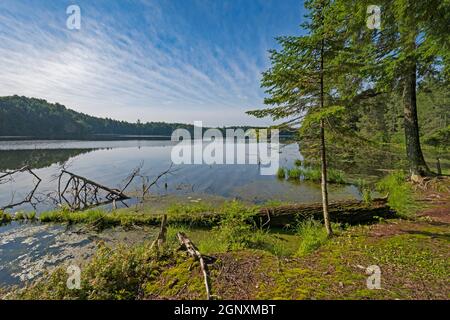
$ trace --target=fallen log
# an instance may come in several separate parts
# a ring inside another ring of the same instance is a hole
[[[370,222],[377,221],[379,217],[384,218],[392,218],[396,217],[395,211],[390,208],[387,203],[387,199],[383,198],[373,199],[372,203],[366,203],[362,201],[349,200],[333,202],[329,203],[329,212],[331,221],[336,222],[352,224],[366,223]],[[313,204],[297,204],[268,207],[264,207],[258,210],[254,217],[255,222],[262,226],[283,227],[290,225],[300,220],[312,218],[312,219],[323,220],[322,204],[318,203]]]
[[[396,217],[396,212],[389,207],[386,198],[377,198],[368,203],[356,200],[349,200],[330,202],[329,207],[330,220],[334,222],[352,224],[350,225],[377,222],[381,218],[387,219]],[[254,213],[249,216],[248,222],[255,223],[260,227],[285,227],[294,225],[299,221],[307,219],[323,220],[322,203],[313,203],[311,204],[291,204],[267,207],[263,206],[255,209]],[[178,214],[174,216],[169,215],[168,221],[195,226],[209,227],[219,224],[220,222],[227,213],[226,211],[216,212],[204,212],[192,214]]]
[[[180,232],[177,235],[181,245],[185,248],[189,255],[200,262],[200,266],[203,274],[207,300],[211,300],[211,292],[209,274],[208,269],[203,257],[199,251],[189,238],[184,233]]]

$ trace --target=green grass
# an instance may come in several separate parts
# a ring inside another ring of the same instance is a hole
[[[302,168],[297,166],[287,170],[288,179],[295,180],[300,178],[306,181],[310,181],[318,183],[321,182],[321,168],[311,167]],[[346,183],[344,171],[334,169],[330,167],[327,172],[327,179],[329,183],[342,184]]]
[[[328,241],[328,236],[323,224],[315,220],[310,219],[302,222],[298,224],[297,230],[297,234],[300,238],[300,245],[297,251],[297,256],[303,256],[312,252],[319,248]]]
[[[296,180],[300,179],[300,178],[302,174],[302,170],[299,168],[298,167],[294,167],[294,168],[288,170],[287,173],[288,179],[292,180]]]
[[[14,292],[10,298],[17,299],[44,299],[48,300],[71,299],[93,299],[112,300],[134,299],[138,298],[148,282],[154,280],[158,276],[161,271],[161,267],[170,262],[174,258],[169,255],[160,261],[155,259],[154,251],[150,249],[150,243],[145,244],[131,248],[121,245],[115,248],[108,247],[101,244],[92,259],[81,268],[81,288],[72,290],[68,289],[66,283],[69,276],[65,267],[59,267],[54,272],[24,289]]]
[[[359,179],[356,181],[356,185],[361,196],[363,201],[367,204],[373,203],[372,202],[373,198],[372,196],[372,192],[373,192],[371,187],[367,182],[367,181],[363,179]]]
[[[388,202],[389,206],[393,208],[397,213],[397,214],[406,218],[410,217],[420,208],[414,199],[413,191],[411,186],[406,180],[406,174],[402,171],[397,171],[385,177],[377,183],[376,188],[381,192],[388,193]]]
[[[151,243],[145,243],[132,247],[122,245],[112,248],[101,244],[92,259],[81,266],[82,281],[80,290],[68,290],[66,286],[67,277],[66,266],[58,267],[52,274],[2,298],[13,299],[205,299],[203,280],[198,264],[177,249],[176,233],[181,231],[186,233],[203,254],[215,256],[218,260],[210,266],[212,291],[215,296],[220,290],[220,299],[239,299],[244,291],[252,299],[402,299],[445,298],[445,287],[448,282],[448,226],[417,224],[414,232],[378,237],[370,236],[371,229],[378,226],[354,226],[341,230],[340,226],[332,225],[337,235],[328,240],[322,223],[312,220],[300,223],[295,234],[257,229],[252,229],[246,245],[229,248],[220,237],[220,229],[201,229],[184,226],[169,225],[165,250],[157,257],[149,247]],[[382,273],[382,290],[367,290],[365,268],[374,264],[380,266]],[[228,206],[228,212],[236,220],[235,211],[239,209],[239,204]],[[395,224],[412,222],[398,220]],[[249,268],[242,271],[243,265]]]
[[[307,181],[320,182],[321,180],[321,170],[317,168],[305,168],[303,169],[302,170],[302,175],[303,179]]]
[[[345,175],[343,171],[334,169],[333,168],[329,168],[328,171],[328,182],[333,183],[340,184],[344,184],[346,183],[345,179]]]
[[[8,213],[6,213],[0,210],[0,225],[3,224],[10,223],[12,220],[12,216]]]
[[[285,168],[281,167],[279,167],[277,171],[277,178],[280,179],[285,179],[286,177],[286,172]]]

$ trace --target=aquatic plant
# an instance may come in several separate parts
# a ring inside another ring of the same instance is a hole
[[[281,167],[279,167],[277,171],[277,178],[281,179],[285,179],[286,177],[286,172],[285,168]]]
[[[0,211],[0,224],[3,224],[8,223],[12,221],[12,218],[10,214],[5,212],[1,210]]]
[[[302,174],[302,170],[299,168],[295,167],[295,168],[290,169],[287,171],[288,179],[294,180],[295,179],[299,179]]]

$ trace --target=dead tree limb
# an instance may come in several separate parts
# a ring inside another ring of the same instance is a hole
[[[180,232],[176,234],[181,244],[187,251],[189,255],[200,262],[200,266],[203,274],[207,300],[211,300],[211,291],[209,275],[207,264],[205,262],[203,257],[197,248],[189,238],[184,233]]]
[[[164,214],[161,221],[161,225],[160,230],[158,236],[153,242],[150,248],[151,249],[155,247],[156,246],[158,254],[162,248],[166,240],[167,226],[167,214]]]
[[[29,203],[33,205],[32,202],[34,196],[41,182],[42,181],[40,177],[36,174],[27,166],[26,166],[19,169],[13,171],[9,171],[4,173],[0,176],[0,183],[2,183],[2,179],[3,180],[8,177],[8,181],[13,181],[12,175],[19,173],[27,172],[31,175],[37,179],[37,182],[35,183],[33,188],[24,199],[18,202],[12,203],[9,204],[3,207],[0,207],[1,210],[9,209],[26,203]]]
[[[70,172],[65,170],[61,171],[71,176],[73,178],[78,178],[76,179],[81,180],[84,182],[109,192],[109,193],[118,197],[122,199],[125,199],[130,198],[118,189],[113,189],[106,186],[100,184],[89,179]]]
[[[160,179],[164,176],[168,174],[172,173],[172,170],[173,164],[172,162],[168,169],[160,173],[152,182],[147,185],[143,187],[143,195],[147,194],[149,190],[153,185],[157,184]]]
[[[111,203],[115,204],[118,201],[129,199],[129,197],[121,190],[110,188],[87,178],[73,173],[66,170],[61,170],[61,173],[58,179],[58,190],[61,205],[63,201],[73,210],[87,209],[88,208]],[[63,175],[68,175],[69,177],[62,189],[61,185]],[[105,192],[104,199],[99,195],[100,190]],[[133,179],[134,175],[132,175]]]

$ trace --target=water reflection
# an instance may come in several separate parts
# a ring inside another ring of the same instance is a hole
[[[37,193],[42,201],[36,205],[37,212],[52,209],[55,205],[53,201],[45,200],[47,196],[55,192],[58,187],[54,177],[61,171],[61,164],[65,161],[68,170],[106,186],[120,189],[130,172],[142,163],[142,171],[151,179],[168,168],[171,163],[171,150],[174,143],[170,141],[146,141],[29,141],[0,142],[1,162],[0,167],[9,169],[18,168],[25,164],[30,165],[42,180]],[[261,176],[259,165],[201,165],[178,165],[174,174],[164,176],[159,183],[152,188],[151,193],[155,195],[169,195],[206,194],[260,203],[269,200],[281,200],[301,202],[315,202],[320,200],[320,188],[313,184],[304,184],[294,185],[284,181],[280,181],[273,176]],[[18,198],[26,196],[32,181],[30,176],[18,175],[13,182],[0,185],[0,204],[11,202],[11,197]],[[281,147],[280,166],[292,167],[295,160],[301,158],[297,144],[288,144]],[[358,196],[356,188],[349,186],[331,188],[331,199],[353,198]],[[139,192],[142,186],[137,178],[126,191],[132,195]],[[24,205],[13,210],[33,210],[29,205]]]

